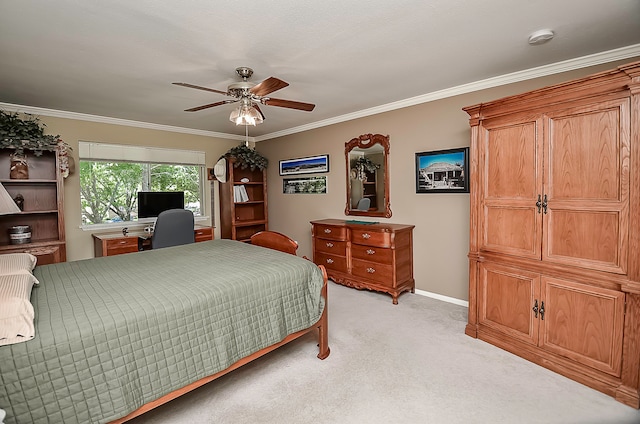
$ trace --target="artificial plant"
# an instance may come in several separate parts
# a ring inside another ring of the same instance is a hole
[[[35,156],[41,156],[44,151],[56,151],[59,147],[59,135],[45,135],[44,130],[45,124],[40,122],[39,118],[29,114],[25,114],[27,118],[23,119],[18,113],[11,113],[0,110],[0,148],[7,148],[14,149],[14,155],[19,156],[24,156],[24,150],[31,150]]]
[[[221,158],[235,158],[234,167],[239,167],[244,170],[248,167],[252,170],[256,169],[263,170],[267,168],[268,164],[268,160],[255,150],[243,144],[232,148],[225,153]]]
[[[365,156],[359,156],[354,162],[354,167],[356,170],[358,178],[363,181],[367,179],[366,172],[375,173],[376,170],[380,168],[380,165],[373,162],[372,160]]]

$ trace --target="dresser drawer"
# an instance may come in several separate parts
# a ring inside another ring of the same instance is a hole
[[[107,240],[106,243],[107,256],[111,256],[120,254],[138,252],[138,237],[130,237],[128,238],[118,238],[111,240]]]
[[[354,259],[360,259],[377,263],[384,264],[392,264],[393,255],[393,251],[388,248],[383,248],[375,246],[369,246],[353,244],[351,248],[351,254]]]
[[[340,241],[329,239],[315,239],[314,244],[314,249],[319,252],[327,253],[335,255],[346,256],[346,241]]]
[[[317,265],[324,265],[326,268],[345,273],[347,272],[347,262],[346,257],[337,255],[326,254],[322,253],[316,253],[314,260]]]
[[[373,231],[365,229],[352,229],[351,234],[351,240],[353,243],[370,246],[387,247],[392,247],[392,233],[379,231]]]
[[[389,265],[355,259],[352,260],[352,275],[377,282],[389,287],[393,287],[393,267]]]
[[[314,226],[315,236],[319,238],[337,240],[347,240],[347,228],[343,226],[322,225],[318,224]]]

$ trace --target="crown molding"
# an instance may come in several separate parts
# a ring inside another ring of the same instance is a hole
[[[606,63],[640,56],[640,43],[630,46],[603,52],[516,72],[457,86],[394,102],[316,122],[256,137],[256,142],[293,134],[335,124],[420,104],[481,90],[537,78]]]
[[[555,63],[486,79],[441,90],[335,117],[255,137],[247,137],[250,142],[258,142],[332,125],[385,112],[391,111],[446,98],[481,90],[546,76],[601,64],[640,56],[640,44],[633,45]],[[247,140],[245,136],[180,127],[94,115],[13,104],[0,102],[0,108],[13,112],[20,112],[62,118],[72,119],[165,131],[235,140]]]
[[[244,141],[247,138],[243,135],[229,134],[196,129],[144,122],[80,113],[14,104],[0,102],[0,108],[7,111],[62,118],[109,124],[172,132],[236,140],[240,140]],[[249,141],[254,141],[253,137],[249,137]]]

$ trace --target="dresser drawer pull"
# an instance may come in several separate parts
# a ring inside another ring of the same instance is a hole
[[[371,249],[367,249],[366,252],[369,255],[373,255],[375,254],[375,250]]]
[[[329,242],[327,242],[326,245],[327,247],[331,248],[335,245],[333,243]]]
[[[362,236],[364,239],[368,239],[372,236],[371,235],[367,233],[363,233]]]
[[[324,233],[328,234],[332,232],[332,230],[327,228],[325,230],[324,228]]]
[[[333,264],[334,262],[334,260],[330,258],[329,258],[325,261],[329,264]]]
[[[367,272],[371,274],[375,273],[375,269],[370,267],[366,269]]]
[[[127,244],[127,241],[123,240],[118,242],[120,243],[118,244]]]

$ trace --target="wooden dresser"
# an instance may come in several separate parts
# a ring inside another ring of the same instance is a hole
[[[364,224],[357,221],[349,221],[333,219],[312,221],[313,249],[313,259],[316,264],[325,266],[330,279],[340,284],[359,289],[366,289],[388,293],[393,297],[393,304],[398,304],[398,296],[405,291],[415,292],[415,281],[413,277],[413,254],[412,235],[413,225],[391,224]]]
[[[640,404],[640,61],[581,79],[466,108],[471,120],[470,176],[471,188],[469,311],[466,333],[491,343],[603,392],[636,409]]]

